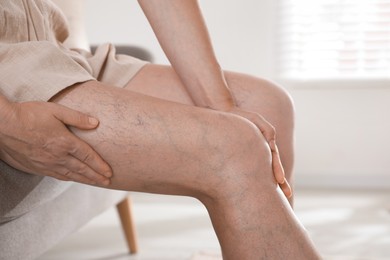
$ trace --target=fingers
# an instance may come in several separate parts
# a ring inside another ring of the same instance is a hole
[[[292,196],[292,191],[291,187],[287,181],[286,179],[282,184],[279,184],[280,187],[282,191],[287,198],[291,198]]]
[[[285,179],[285,174],[284,169],[282,165],[278,148],[276,144],[276,132],[274,127],[265,120],[262,116],[258,115],[259,119],[255,121],[255,125],[259,128],[263,135],[266,139],[268,143],[271,150],[272,156],[272,166],[274,174],[276,181],[280,184],[284,183]]]
[[[91,185],[95,185],[106,186],[110,184],[110,179],[98,173],[89,167],[88,165],[69,154],[62,159],[60,163],[53,164],[50,168],[39,171],[34,174],[48,176],[64,181],[72,181]]]
[[[253,122],[261,132],[267,141],[269,145],[271,151],[272,159],[272,167],[275,179],[281,188],[286,197],[289,198],[292,196],[292,192],[291,188],[286,179],[284,169],[281,161],[279,152],[278,148],[276,144],[276,130],[265,118],[260,115],[255,113],[247,112],[240,110],[234,110],[233,112],[246,118]]]
[[[2,155],[1,159],[17,169],[33,174],[53,177],[60,180],[69,180],[89,184],[97,184],[104,186],[109,184],[109,179],[112,175],[110,166],[85,142],[73,134],[69,130],[64,124],[75,127],[87,130],[95,128],[99,125],[98,120],[82,113],[57,104],[46,102],[25,102],[15,105],[18,111],[10,124],[18,131],[13,131],[8,134],[13,138],[7,138],[7,143],[2,143],[1,151]]]
[[[269,143],[272,155],[272,164],[274,175],[276,180],[279,184],[283,184],[285,181],[285,174],[284,170],[280,157],[279,151],[275,141],[272,141]]]
[[[285,181],[285,174],[283,166],[281,161],[279,152],[278,148],[276,144],[276,133],[275,128],[259,115],[259,117],[263,119],[263,123],[258,123],[258,126],[261,132],[262,132],[268,143],[272,154],[272,166],[274,174],[276,180],[279,184],[283,184]]]
[[[51,103],[54,107],[54,109],[53,113],[56,118],[61,121],[66,125],[76,127],[76,128],[88,130],[89,129],[93,129],[97,127],[99,123],[98,119],[95,118],[87,115],[83,113],[57,104]]]
[[[281,188],[286,197],[289,198],[292,196],[292,190],[290,186],[285,177],[285,174],[283,166],[281,162],[279,151],[275,141],[271,141],[270,146],[272,154],[272,166],[275,178],[277,182]]]
[[[260,127],[261,127],[260,129],[264,136],[268,142],[268,143],[275,142],[276,138],[276,131],[274,127],[263,118],[262,117],[263,121]]]
[[[62,171],[58,171],[61,173],[54,172],[56,173],[51,173],[46,175],[62,181],[72,181],[85,184],[92,185],[97,185],[98,183],[86,177],[75,172],[73,172],[69,171],[64,168]]]
[[[86,184],[106,186],[110,184],[110,178],[112,175],[111,167],[86,143],[71,133],[70,133],[68,129],[64,128],[63,136],[62,140],[66,140],[66,143],[56,146],[58,147],[56,151],[60,160],[56,162],[50,162],[54,165],[50,168],[50,172],[46,172],[46,175],[53,177],[60,180],[69,180]],[[45,164],[49,165],[50,163]]]
[[[78,163],[74,165],[73,169],[77,167],[83,170],[88,173],[90,177],[97,181],[101,180],[101,177],[105,176],[106,178],[110,178],[112,175],[112,171],[110,166],[101,158],[97,152],[92,149],[89,145],[80,139],[73,135],[73,147],[69,150],[69,154],[73,156],[74,158],[78,159]],[[94,172],[93,175],[90,171],[86,171],[87,168],[92,169],[90,170]]]
[[[79,161],[75,158],[71,156],[68,157],[65,165],[51,168],[50,171],[44,171],[36,173],[38,175],[48,176],[63,181],[72,181],[85,184],[91,185],[95,185],[106,186],[110,184],[110,180],[107,178],[95,172],[87,166]]]
[[[82,180],[85,181],[84,177],[96,183],[106,185],[110,184],[108,179],[113,175],[110,167],[87,143],[73,135],[69,135],[71,146],[68,153],[78,160],[72,160],[68,167],[69,176],[76,178],[77,176],[77,180],[81,180],[79,176],[83,176]],[[69,126],[72,126],[81,129],[92,129],[97,127],[99,123],[97,119],[75,110],[57,104],[53,104],[55,107],[54,116],[63,123]]]
[[[110,184],[110,180],[109,178],[98,173],[94,170],[89,167],[88,165],[72,156],[69,156],[68,160],[67,158],[66,168],[64,168],[61,174],[66,177],[74,181],[86,183],[94,185],[98,184],[101,185],[106,186]]]

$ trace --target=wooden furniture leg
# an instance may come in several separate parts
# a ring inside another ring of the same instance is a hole
[[[130,196],[128,196],[128,197],[120,202],[117,206],[118,213],[121,221],[122,226],[127,243],[130,254],[136,254],[138,251],[138,245],[135,228],[132,211],[132,204]]]

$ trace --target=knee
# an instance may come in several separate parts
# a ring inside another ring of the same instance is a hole
[[[293,100],[291,96],[287,91],[286,89],[277,84],[273,82],[262,79],[259,79],[259,84],[262,84],[269,92],[269,102],[273,102],[268,106],[273,107],[274,111],[278,113],[280,117],[294,119],[294,113],[295,109]],[[262,92],[260,88],[258,88],[258,95],[264,95],[263,90]]]
[[[259,113],[276,125],[281,124],[281,128],[290,127],[282,122],[288,121],[293,123],[294,117],[294,103],[289,93],[282,87],[274,82],[261,78],[238,73],[228,72],[225,75],[230,87],[231,87],[239,106],[248,110]]]
[[[213,140],[214,151],[218,151],[207,156],[207,163],[212,166],[205,177],[203,187],[203,191],[208,197],[217,198],[226,197],[246,190],[252,188],[262,190],[266,187],[275,187],[275,183],[272,172],[271,161],[271,155],[269,147],[264,137],[254,124],[243,118],[233,115],[223,114],[216,123],[218,130]]]
[[[277,98],[280,109],[280,115],[284,115],[285,119],[289,122],[291,122],[291,126],[295,125],[294,124],[295,116],[295,108],[293,100],[290,94],[284,88],[277,86],[276,90],[278,94],[277,93]]]
[[[273,125],[278,129],[283,129],[283,131],[293,129],[294,125],[294,119],[295,109],[293,99],[286,89],[275,83],[261,78],[253,78],[250,82],[253,84],[248,84],[247,91],[252,95],[247,95],[243,96],[241,102],[245,104],[245,108],[251,111],[260,113],[262,115]]]

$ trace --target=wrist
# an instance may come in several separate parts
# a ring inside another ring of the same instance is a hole
[[[209,108],[215,110],[226,112],[228,112],[232,110],[236,107],[235,103],[232,97],[228,97],[215,99],[209,102],[209,105],[206,106]]]
[[[189,87],[191,95],[196,105],[198,106],[220,111],[228,111],[236,107],[236,103],[232,94],[224,78],[220,77],[208,78],[204,77],[197,81],[191,81],[197,83],[192,86],[193,87]]]

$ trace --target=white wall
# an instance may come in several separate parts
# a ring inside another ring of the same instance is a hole
[[[390,115],[390,84],[375,82],[357,82],[353,84],[346,84],[342,82],[319,82],[305,83],[283,82],[295,100],[297,113],[296,178],[298,185],[353,187],[390,187]],[[275,72],[274,40],[275,36],[275,0],[261,0],[230,1],[222,0],[200,0],[201,4],[214,44],[220,62],[225,69],[240,71],[281,81]],[[149,26],[135,0],[87,0],[88,11],[87,26],[89,38],[92,43],[112,42],[117,43],[128,43],[144,46],[152,52],[157,63],[167,63]]]
[[[314,89],[290,89],[296,104],[297,114],[297,155],[296,166],[298,182],[309,186],[326,186],[380,188],[390,187],[390,178],[389,174],[390,164],[390,118],[389,114],[390,108],[390,92],[388,88],[384,89],[377,87],[373,84],[367,84],[367,88],[340,88],[336,89],[318,88],[313,84]]]
[[[249,1],[243,1],[203,0],[199,2],[203,8],[204,13],[216,50],[219,59],[226,69],[243,71],[253,74],[257,74],[261,73],[261,69],[268,70],[267,63],[262,62],[262,50],[267,49],[269,42],[265,41],[259,37],[259,30],[267,25],[259,18],[260,1],[253,0]],[[152,51],[156,63],[167,63],[165,56],[160,49],[151,29],[136,0],[87,0],[87,31],[89,39],[92,43],[101,43],[108,42],[134,44],[143,46]]]

